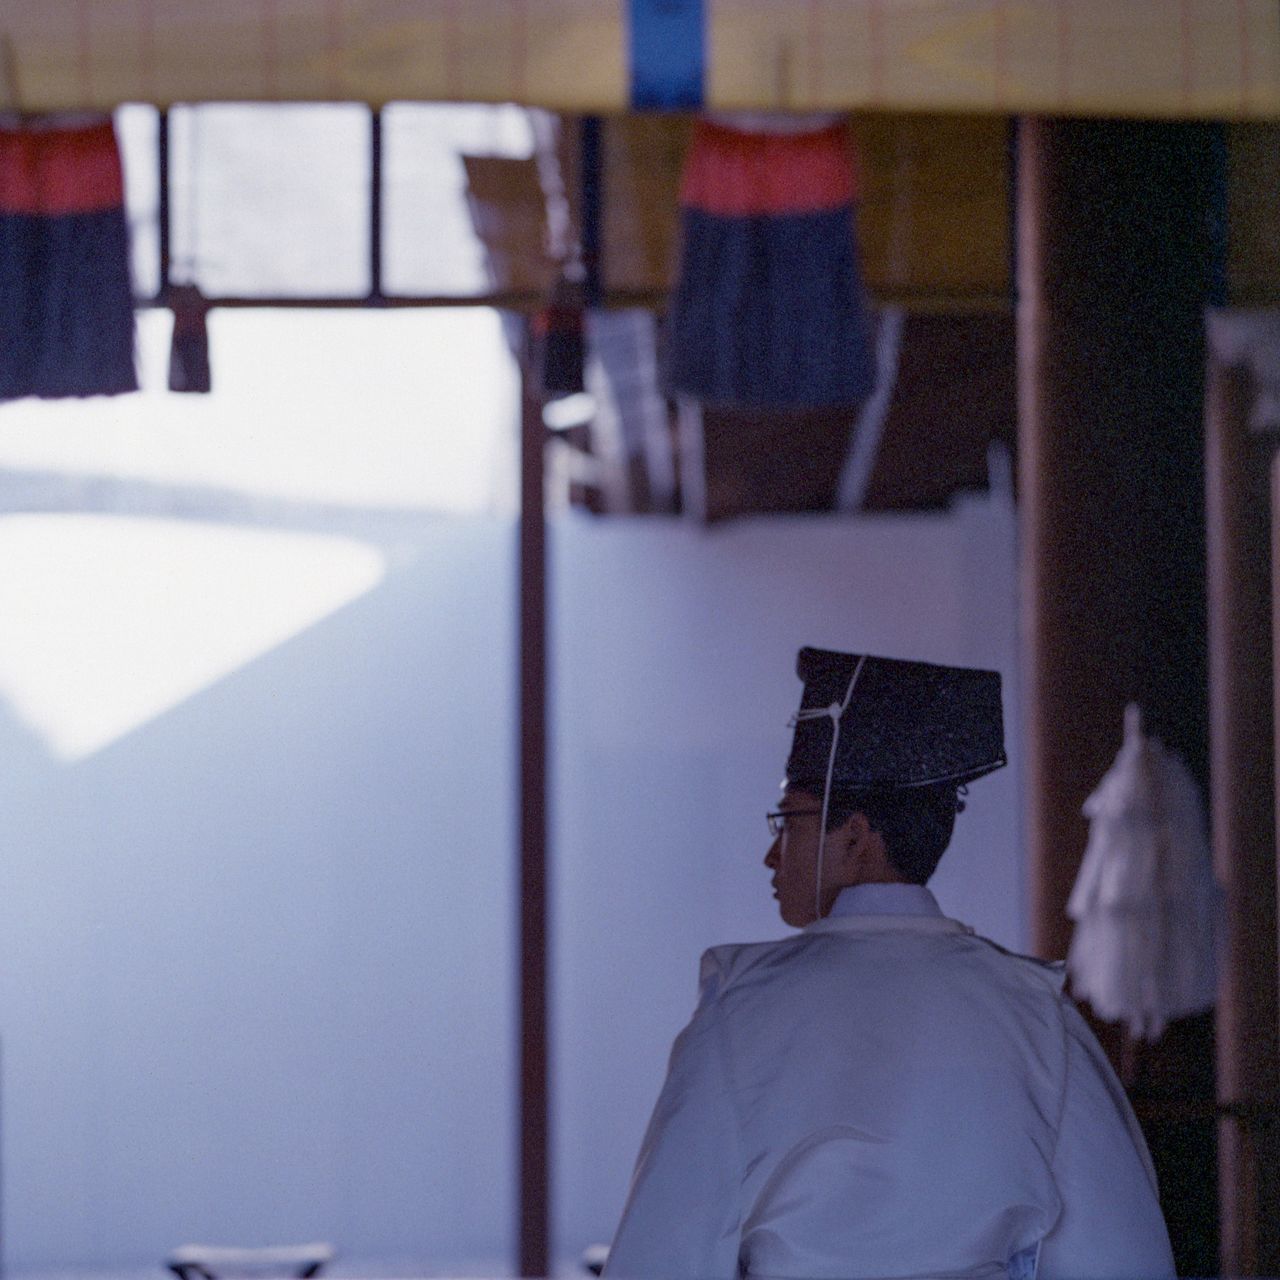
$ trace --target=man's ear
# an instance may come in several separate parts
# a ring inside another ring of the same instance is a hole
[[[873,833],[866,815],[856,810],[832,833],[836,838],[840,870],[857,871],[861,867],[867,844]]]

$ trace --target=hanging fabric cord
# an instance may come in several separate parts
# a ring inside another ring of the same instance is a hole
[[[821,918],[821,905],[825,843],[830,795],[843,715],[848,707],[866,659],[865,654],[858,659],[842,701],[831,703],[828,707],[804,709],[798,711],[791,722],[792,726],[803,721],[829,717],[832,722],[832,735],[822,799],[818,848],[816,866],[815,897],[815,918]]]

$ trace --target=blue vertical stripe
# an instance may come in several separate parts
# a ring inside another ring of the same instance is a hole
[[[704,0],[628,0],[628,25],[632,108],[639,110],[689,110],[701,108],[704,99],[705,57],[706,48]]]

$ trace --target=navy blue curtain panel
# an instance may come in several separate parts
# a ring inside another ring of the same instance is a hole
[[[874,360],[854,228],[856,169],[847,130],[840,124],[796,134],[750,132],[705,120],[697,123],[681,184],[682,242],[679,278],[668,321],[666,366],[668,389],[716,406],[791,409],[857,406],[874,385]]]
[[[38,123],[0,130],[0,400],[34,395],[47,398],[121,393],[137,389],[134,355],[134,321],[120,153],[110,120],[79,127],[48,127]]]

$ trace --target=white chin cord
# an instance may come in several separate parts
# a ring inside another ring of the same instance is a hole
[[[842,718],[849,705],[855,687],[866,659],[865,654],[858,659],[842,701],[833,703],[826,707],[798,711],[792,722],[793,726],[801,721],[830,717],[832,721],[832,737],[822,799],[818,848],[816,863],[815,902],[815,919],[821,919],[824,852],[829,802],[840,733]]]

